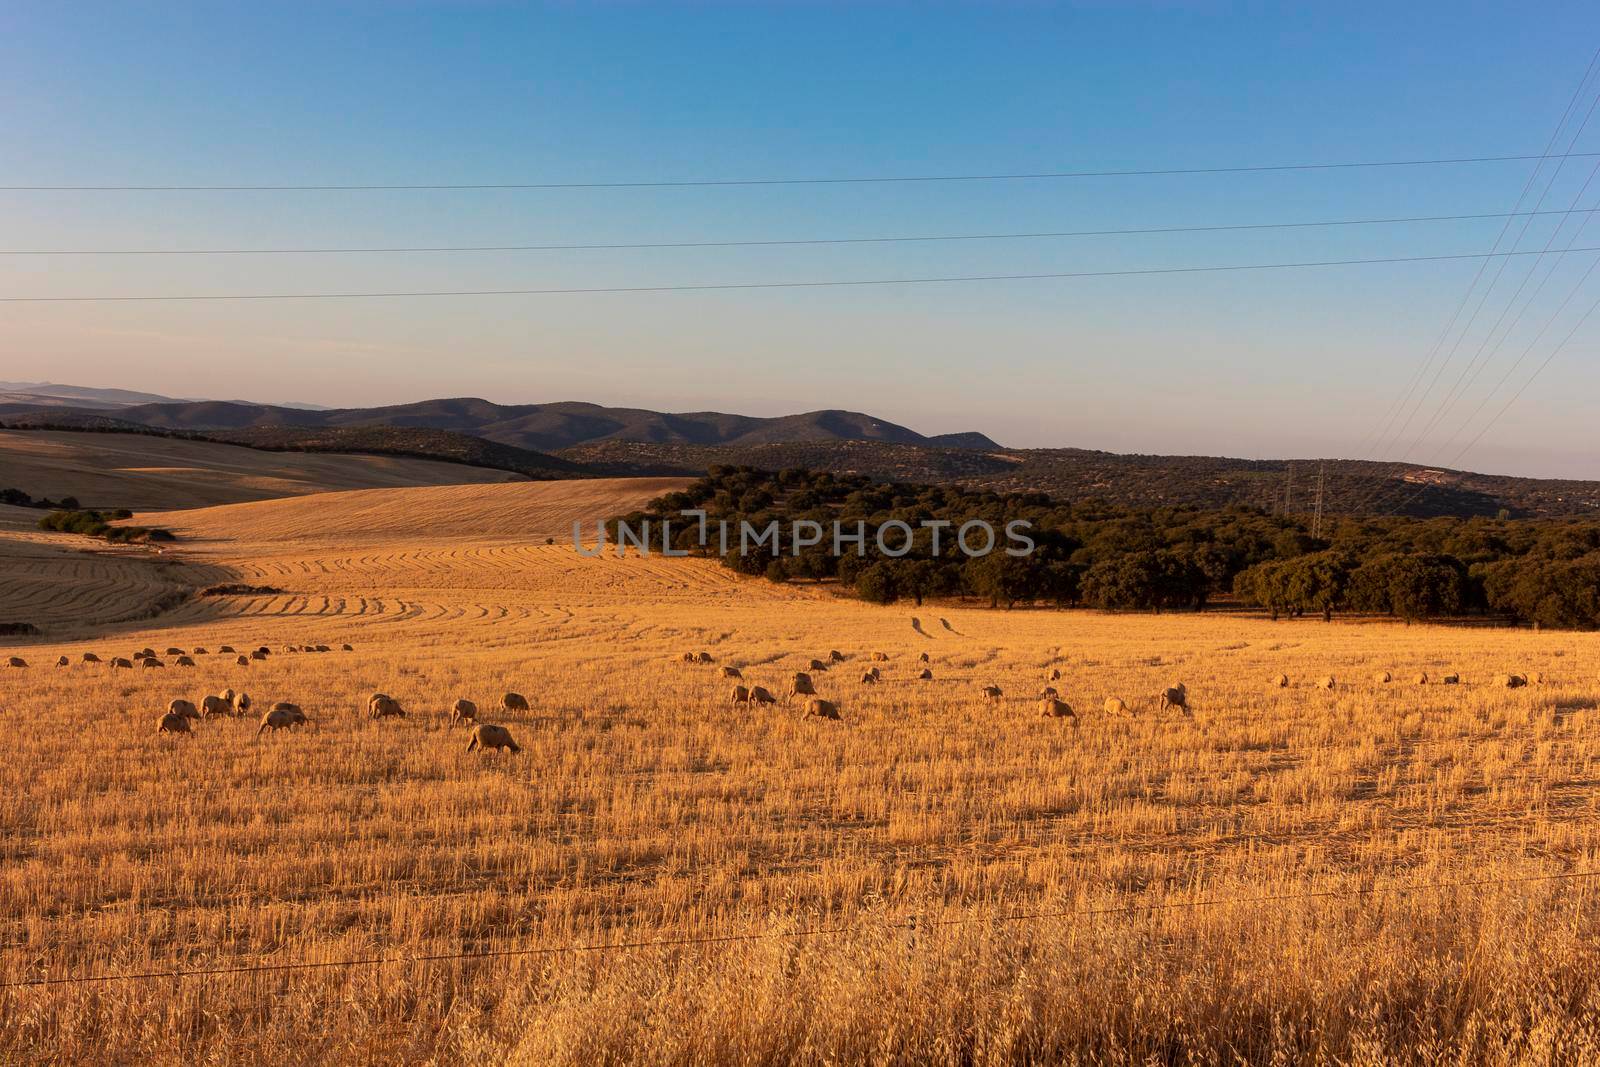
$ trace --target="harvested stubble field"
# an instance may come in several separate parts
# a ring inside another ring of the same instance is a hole
[[[1581,1062],[1600,1056],[1600,896],[1596,896],[1597,666],[1594,635],[1248,619],[867,606],[813,590],[739,579],[702,560],[583,558],[505,529],[503,487],[491,488],[480,535],[462,533],[475,505],[465,490],[397,491],[393,523],[338,524],[340,497],[326,496],[327,533],[263,504],[163,520],[189,537],[180,553],[197,576],[283,588],[282,594],[194,599],[153,623],[70,627],[1,651],[31,664],[1,671],[0,1057],[77,1063],[332,1062],[554,1063]],[[207,718],[190,737],[155,734],[166,703],[230,688],[303,706],[313,725],[258,737],[256,717]],[[782,694],[792,673],[834,648],[850,658],[814,680],[844,721],[801,721],[797,706],[733,707],[721,665]],[[462,696],[513,732],[522,753],[470,753],[448,710]],[[210,648],[193,669],[112,671],[78,662],[84,651],[125,656],[143,647]],[[1034,701],[1052,669],[1078,720],[1040,719]],[[9,984],[180,969],[221,974],[39,985]],[[379,690],[402,702],[405,719],[368,720],[365,698]],[[1157,710],[1155,693],[1185,682],[1193,714]],[[1542,672],[1546,682],[1511,691],[1488,683],[1503,671]],[[246,668],[215,652],[220,644],[276,651]],[[283,644],[349,644],[353,652],[282,653]],[[889,653],[879,685],[860,683],[873,651]],[[616,507],[659,488],[615,485]],[[505,691],[525,694],[529,712],[500,711]],[[537,529],[548,494],[517,521]],[[715,665],[685,665],[682,652],[705,649]],[[1126,717],[1099,710],[1110,695],[1131,705]]]

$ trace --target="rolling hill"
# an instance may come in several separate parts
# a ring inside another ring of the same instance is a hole
[[[527,450],[550,451],[598,441],[629,441],[710,446],[841,440],[854,440],[948,447],[999,448],[983,434],[967,433],[930,437],[871,415],[841,410],[825,410],[778,417],[756,417],[713,412],[673,413],[572,402],[528,405],[502,405],[475,398],[453,398],[382,407],[311,410],[305,408],[221,401],[161,402],[123,406],[114,412],[118,420],[161,429],[208,432],[291,427],[320,429],[381,426],[443,430],[466,434]],[[13,403],[9,412],[0,407],[0,415],[25,415],[27,405]]]
[[[168,438],[144,434],[0,431],[0,488],[17,488],[37,498],[76,497],[84,506],[147,509],[188,508],[353,489],[521,481],[520,475],[500,470],[416,458],[350,454],[288,455],[219,443]]]
[[[770,470],[799,467],[870,476],[879,480],[958,485],[1002,493],[1043,493],[1065,501],[1093,498],[1131,507],[1191,506],[1217,508],[1240,504],[1277,511],[1287,503],[1291,511],[1310,512],[1318,469],[1324,469],[1324,510],[1329,514],[1432,516],[1494,516],[1504,511],[1515,517],[1588,518],[1600,513],[1600,481],[1521,478],[1398,464],[1343,460],[1248,460],[1223,457],[1121,454],[1079,449],[995,449],[986,451],[843,441],[708,447],[608,441],[562,450],[561,457],[584,465],[660,475],[700,473],[717,464],[747,465]]]
[[[684,487],[686,478],[636,478],[632,479],[593,479],[496,485],[471,484],[355,490],[186,510],[140,513],[131,522],[174,530],[189,547],[212,542],[244,541],[253,544],[308,541],[337,542],[505,537],[541,542],[548,537],[569,545],[574,521],[583,523],[587,535],[603,519],[638,509],[660,495]]]
[[[154,393],[116,388],[91,387],[43,382],[36,383],[0,381],[0,394],[19,402],[26,402],[31,398],[33,402],[55,406],[64,406],[76,403],[81,406],[93,408],[118,408],[151,403],[181,403],[180,399]]]
[[[1118,454],[1077,448],[1008,449],[979,432],[928,436],[867,414],[833,409],[769,418],[711,412],[671,413],[579,403],[503,405],[476,398],[439,399],[386,407],[319,409],[225,401],[176,401],[93,407],[31,405],[29,396],[0,394],[0,422],[14,426],[164,432],[283,451],[366,453],[435,459],[511,471],[534,478],[696,476],[717,464],[746,464],[764,468],[807,467],[901,481],[956,484],[999,492],[1038,492],[1069,500],[1094,497],[1129,506],[1252,506],[1308,510],[1317,469],[1325,468],[1324,509],[1332,514],[1493,516],[1503,511],[1521,517],[1590,517],[1600,508],[1600,481],[1533,479],[1365,461],[1250,460],[1208,456]]]

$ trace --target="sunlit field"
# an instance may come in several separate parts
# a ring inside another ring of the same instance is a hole
[[[160,517],[183,535],[175,583],[232,581],[282,592],[193,598],[149,621],[96,612],[123,578],[116,559],[84,556],[69,611],[44,592],[49,560],[78,558],[69,541],[33,538],[30,557],[1,556],[0,599],[29,595],[50,632],[0,649],[29,665],[0,669],[0,1020],[0,1059],[72,1063],[323,1062],[568,1063],[1581,1062],[1600,1057],[1600,896],[1596,896],[1600,677],[1595,635],[1375,623],[1272,622],[1234,614],[1141,615],[867,606],[819,588],[775,586],[696,560],[581,558],[557,531],[575,509],[541,486],[523,512],[505,511],[507,487],[410,490],[343,523],[338,495]],[[205,717],[187,734],[156,733],[167,704],[233,689],[253,698],[249,713]],[[811,676],[842,720],[806,719],[786,694],[793,674],[837,649],[845,660]],[[509,730],[522,751],[467,751],[468,730],[449,721],[458,697]],[[774,706],[733,705],[725,666],[779,695]],[[258,734],[260,716],[278,700],[301,705],[309,725]],[[148,645],[166,666],[121,671],[80,658],[128,656]],[[1038,696],[1053,685],[1077,717],[1040,717]],[[371,693],[395,697],[405,717],[369,719]],[[1190,709],[1158,708],[1161,689],[1182,682]],[[273,652],[243,667],[218,647]],[[625,486],[584,506],[630,505]],[[180,668],[166,649],[208,650]],[[1491,684],[1506,672],[1530,678],[1522,689]],[[528,710],[503,710],[505,693],[525,695]]]

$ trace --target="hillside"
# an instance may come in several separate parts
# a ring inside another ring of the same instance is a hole
[[[189,545],[235,542],[262,544],[276,542],[422,540],[433,538],[513,537],[528,542],[542,542],[547,538],[570,545],[574,521],[583,523],[586,533],[607,518],[642,507],[651,500],[688,484],[685,478],[641,478],[637,479],[595,479],[491,485],[453,485],[349,491],[187,510],[141,513],[130,521],[142,525],[157,525],[173,530]]]
[[[711,412],[673,413],[572,402],[506,406],[475,398],[453,398],[382,407],[311,410],[305,408],[220,401],[160,402],[117,408],[116,419],[163,429],[206,432],[287,427],[327,428],[364,426],[416,427],[457,432],[524,449],[548,451],[600,440],[703,445],[749,445],[765,443],[846,440],[983,448],[1000,447],[980,433],[966,433],[928,437],[907,428],[867,414],[838,410],[824,410],[777,417],[760,417]],[[12,404],[9,415],[26,415],[26,404]]]
[[[0,422],[14,426],[143,429],[284,451],[347,452],[439,459],[548,478],[700,475],[717,464],[808,468],[860,474],[883,480],[957,485],[1000,492],[1043,492],[1064,500],[1096,498],[1131,507],[1178,505],[1214,508],[1237,504],[1309,512],[1319,468],[1325,468],[1324,511],[1329,514],[1448,516],[1588,517],[1600,509],[1600,481],[1537,479],[1352,460],[1254,460],[1204,456],[1120,454],[1083,449],[1008,449],[977,433],[927,436],[869,415],[834,409],[768,419],[711,412],[678,414],[577,403],[500,405],[476,398],[444,399],[388,407],[312,409],[222,401],[177,402],[94,408],[48,407],[0,395]]]
[[[287,455],[231,445],[139,434],[30,431],[0,431],[0,488],[17,488],[35,497],[75,497],[85,506],[161,509],[199,507],[342,490],[520,480],[518,475],[503,471],[424,459],[365,455]]]
[[[798,467],[869,476],[878,480],[957,485],[1002,493],[1044,493],[1064,501],[1095,498],[1127,507],[1187,506],[1218,508],[1240,503],[1272,510],[1282,509],[1287,491],[1289,511],[1310,512],[1319,467],[1324,467],[1324,511],[1329,514],[1432,516],[1493,516],[1505,511],[1515,517],[1578,518],[1600,513],[1600,481],[1521,478],[1445,470],[1418,465],[1339,460],[1251,460],[1216,457],[1118,454],[1078,449],[1012,449],[976,450],[839,442],[711,447],[610,442],[565,449],[559,455],[579,463],[656,474],[698,474],[717,464],[754,466],[770,470]]]
[[[20,382],[0,381],[0,394],[22,403],[30,398],[36,403],[58,406],[76,404],[86,407],[118,408],[141,404],[162,403],[182,403],[182,399],[148,392],[114,388],[88,387],[46,382]]]

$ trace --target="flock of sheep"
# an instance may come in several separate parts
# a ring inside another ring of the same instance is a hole
[[[841,720],[840,703],[819,696],[812,674],[825,672],[846,661],[847,657],[839,650],[831,650],[826,658],[811,659],[807,670],[794,672],[785,694],[785,699],[806,698],[801,718]],[[735,666],[721,666],[720,676],[734,681],[730,694],[731,704],[775,705],[779,698],[762,685],[746,685],[742,671]],[[1037,706],[1040,716],[1076,720],[1076,712],[1061,696],[1056,687],[1046,684],[1038,695]],[[1162,710],[1172,707],[1188,712],[1187,688],[1181,683],[1164,689],[1158,698]],[[890,656],[882,651],[870,653],[873,666],[867,668],[859,678],[862,685],[876,685],[882,681],[882,669],[875,664],[889,662]],[[704,650],[682,653],[681,661],[688,664],[713,665],[716,659]],[[933,680],[929,653],[919,653],[917,681]],[[980,694],[987,702],[999,704],[1005,693],[997,684],[981,686]],[[1126,714],[1129,706],[1120,698],[1108,697],[1103,706],[1108,714]],[[1061,677],[1060,669],[1051,670],[1047,681],[1058,681]]]
[[[198,707],[188,699],[174,699],[157,723],[157,733],[192,733],[191,723],[216,715],[241,714],[249,710],[252,701],[246,693],[235,694],[231,687],[221,694],[205,696]],[[463,698],[456,701],[451,712],[451,725],[466,723],[471,729],[467,751],[495,749],[519,753],[520,747],[506,728],[496,724],[477,722],[478,708],[474,702]],[[262,715],[257,733],[302,726],[312,722],[297,704],[280,700]],[[372,693],[367,702],[368,717],[374,719],[405,717],[406,712],[398,701],[385,693]],[[527,710],[529,706],[525,698],[515,693],[506,693],[502,702],[506,710]]]
[[[1526,674],[1502,674],[1495,676],[1491,684],[1497,688],[1519,688],[1534,684],[1543,684],[1546,679],[1542,672],[1533,672]],[[1315,687],[1330,690],[1336,688],[1338,683],[1334,675],[1320,677],[1315,683]],[[1373,674],[1373,683],[1385,685],[1395,681],[1392,672],[1385,670]],[[1462,684],[1459,674],[1449,673],[1438,677],[1439,684],[1452,686]],[[1290,687],[1290,678],[1283,673],[1272,678],[1272,685],[1281,688]],[[1413,683],[1420,686],[1431,685],[1430,676],[1425,672],[1418,672],[1413,677]]]
[[[826,671],[846,661],[845,654],[833,649],[826,658],[811,659],[807,671],[794,672],[784,698],[806,697],[802,718],[841,719],[839,702],[819,696],[811,674]],[[735,682],[730,693],[731,704],[775,705],[779,699],[765,686],[747,684],[739,667],[721,666],[720,675]],[[1037,709],[1042,717],[1076,720],[1077,713],[1052,684],[1046,684],[1037,696]],[[1155,698],[1158,710],[1176,709],[1190,714],[1189,696],[1185,684],[1180,682],[1163,689]],[[1518,688],[1546,681],[1542,672],[1523,674],[1504,674],[1494,677],[1493,686],[1501,688]],[[1131,706],[1120,697],[1110,696],[1103,701],[1102,710],[1109,715],[1129,715]],[[686,664],[714,665],[716,661],[709,651],[685,651],[680,658]],[[981,698],[998,705],[1005,695],[998,685],[990,684],[980,687]],[[875,685],[883,679],[879,666],[871,666],[861,675],[860,684]],[[929,654],[920,653],[918,680],[933,680]],[[1333,675],[1325,675],[1314,683],[1316,688],[1332,690],[1339,684]],[[1372,680],[1381,685],[1395,681],[1391,671],[1377,671]],[[1292,683],[1286,673],[1271,678],[1272,687],[1289,688]],[[1461,685],[1458,673],[1440,675],[1438,682],[1443,685]],[[1432,680],[1426,672],[1419,672],[1412,677],[1415,685],[1429,685]],[[891,658],[884,652],[873,652],[871,660],[885,663]],[[1050,670],[1047,683],[1061,680],[1060,669]]]
[[[230,687],[221,693],[204,696],[197,707],[193,700],[174,698],[156,722],[157,734],[192,734],[192,723],[214,716],[234,716],[248,713],[253,703],[248,693],[236,692]],[[497,724],[477,722],[478,708],[472,700],[458,699],[451,711],[451,725],[465,723],[471,727],[467,750],[504,750],[514,753],[521,751],[508,729]],[[260,719],[257,734],[305,725],[311,722],[299,705],[281,700],[267,709]],[[136,663],[145,668],[162,668],[166,665],[153,648],[145,648],[127,657],[111,657],[105,661],[93,651],[81,654],[82,664],[108,663],[111,669],[132,669]],[[385,693],[373,693],[368,700],[367,708],[370,719],[406,716],[399,702]],[[221,645],[217,653],[237,656],[236,663],[241,666],[270,658],[272,650],[263,645],[246,654],[237,653],[231,645]],[[195,667],[194,657],[209,655],[207,649],[199,646],[188,652],[178,647],[167,648],[164,653],[176,666]],[[529,703],[523,695],[509,692],[501,698],[506,711],[529,711]],[[331,645],[283,645],[284,653],[324,653],[332,651]],[[12,669],[26,669],[30,665],[21,656],[10,656],[6,665]],[[56,668],[72,666],[70,658],[62,654],[56,661]],[[342,651],[353,651],[351,644],[342,644]]]
[[[81,662],[85,664],[107,664],[111,670],[140,668],[151,669],[165,668],[167,664],[153,649],[147,647],[127,657],[111,657],[105,661],[94,652],[83,652]],[[195,657],[210,655],[205,647],[196,647],[189,651],[176,647],[168,647],[163,655],[172,661],[174,666],[192,668],[197,666]],[[238,653],[232,645],[221,645],[216,652],[220,655],[235,655],[237,666],[249,666],[251,662],[266,660],[271,654],[271,649],[263,645],[247,653]],[[334,650],[328,644],[312,645],[284,645],[282,651],[286,653],[327,653]],[[26,668],[30,665],[21,656],[10,656],[7,665],[11,668]],[[55,668],[66,668],[72,665],[70,657],[61,654],[55,662]],[[347,643],[340,646],[343,652],[353,651],[353,646]]]
[[[191,733],[191,723],[210,716],[244,714],[252,707],[249,695],[228,689],[220,694],[206,695],[198,706],[188,699],[173,699],[157,722],[157,733]],[[847,656],[835,649],[824,658],[811,659],[808,670],[794,672],[784,698],[806,697],[802,719],[842,720],[840,702],[819,696],[812,674],[825,672],[846,662]],[[478,722],[478,705],[463,697],[452,706],[450,724],[470,726],[469,750],[506,750],[515,754],[521,749],[505,726]],[[720,676],[733,681],[729,700],[736,705],[775,705],[779,698],[763,685],[747,685],[739,667],[721,666]],[[297,704],[284,701],[274,703],[261,717],[257,734],[304,725],[311,721]],[[110,669],[161,668],[166,665],[153,648],[145,648],[127,657],[101,658],[92,652],[82,653],[81,662],[91,664],[109,663]],[[1076,712],[1052,684],[1046,684],[1036,697],[1040,716],[1076,721]],[[385,693],[373,693],[366,706],[370,719],[405,716],[400,703]],[[1190,713],[1188,691],[1182,682],[1163,689],[1156,698],[1159,711],[1175,708]],[[1492,685],[1501,688],[1518,688],[1546,681],[1542,673],[1496,675]],[[267,659],[273,653],[265,645],[243,654],[228,645],[220,645],[217,654],[236,656],[237,666]],[[178,667],[195,667],[195,657],[209,655],[203,646],[187,651],[172,646],[164,654]],[[876,685],[883,679],[879,663],[887,663],[891,657],[882,651],[870,653],[873,664],[859,677],[862,685]],[[507,712],[528,712],[529,702],[519,693],[507,692],[501,702]],[[1108,715],[1126,715],[1131,708],[1123,699],[1111,695],[1101,705]],[[707,651],[683,652],[683,663],[714,666],[715,658]],[[285,645],[285,653],[323,653],[333,651],[329,645]],[[999,685],[989,684],[980,688],[982,698],[998,705],[1005,696]],[[927,651],[919,654],[917,681],[934,679]],[[1339,684],[1334,676],[1326,674],[1313,683],[1318,688],[1332,690]],[[1291,679],[1281,672],[1271,679],[1272,687],[1289,688]],[[1383,686],[1395,680],[1387,669],[1372,676],[1375,683]],[[1453,673],[1440,676],[1439,685],[1460,685],[1460,675]],[[9,668],[28,668],[28,663],[19,655],[8,658]],[[1431,678],[1420,671],[1412,677],[1415,685],[1429,685]],[[1051,669],[1046,683],[1061,680],[1061,670]],[[64,654],[55,661],[58,669],[72,664]],[[353,651],[351,644],[343,644],[342,651]]]
[[[252,703],[248,694],[235,692],[230,688],[221,693],[204,697],[199,706],[186,699],[173,699],[157,723],[157,733],[192,733],[191,723],[217,715],[246,714]],[[451,725],[466,723],[471,727],[467,751],[506,750],[515,754],[521,750],[506,727],[495,724],[477,722],[478,708],[474,702],[463,698],[456,701],[451,712]],[[311,722],[299,705],[284,700],[273,704],[262,716],[257,734],[305,725]],[[398,701],[385,693],[372,693],[367,702],[368,717],[374,719],[405,717],[406,712]],[[508,711],[528,710],[529,704],[521,694],[507,693],[501,702]]]

